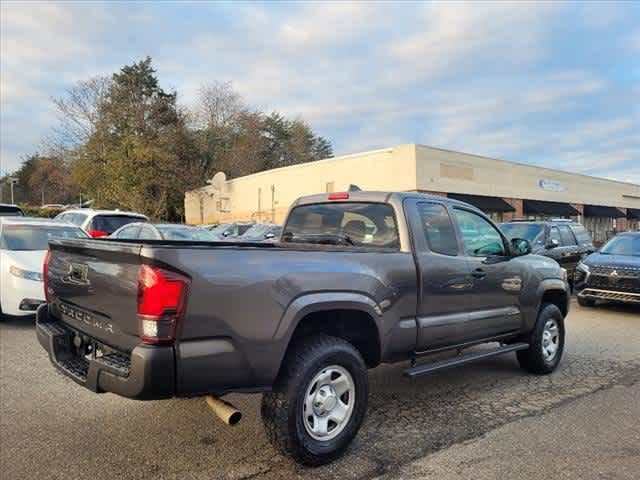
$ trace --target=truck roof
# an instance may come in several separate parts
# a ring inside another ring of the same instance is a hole
[[[356,190],[358,191],[338,192],[316,194],[300,197],[292,204],[292,208],[297,206],[306,205],[317,203],[338,202],[361,202],[392,203],[395,201],[401,203],[407,198],[415,198],[423,200],[428,200],[463,206],[470,208],[481,213],[483,212],[474,206],[464,202],[443,196],[417,192],[400,192],[378,191],[366,191]],[[345,198],[330,198],[342,196]]]

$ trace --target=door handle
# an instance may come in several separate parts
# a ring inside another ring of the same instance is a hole
[[[473,270],[471,274],[474,278],[476,278],[480,279],[486,277],[486,271],[485,273],[482,269],[478,268],[478,269]]]

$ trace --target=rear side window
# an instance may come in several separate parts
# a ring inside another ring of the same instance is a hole
[[[91,229],[95,230],[104,231],[110,234],[119,228],[130,223],[139,222],[144,222],[144,218],[122,215],[98,215],[93,218]]]
[[[576,242],[575,238],[570,228],[566,225],[562,225],[557,227],[560,231],[560,235],[562,240],[562,245],[567,246],[575,246]]]
[[[584,246],[592,246],[592,240],[587,230],[581,225],[571,225],[570,227],[575,235],[579,245]]]
[[[458,255],[458,246],[454,228],[450,217],[445,207],[441,204],[429,203],[418,203],[418,211],[426,241],[429,248],[432,252],[453,256]]]
[[[552,240],[556,240],[558,243],[558,245],[562,245],[562,239],[559,231],[557,227],[551,227],[550,230],[550,239]]]
[[[133,226],[124,228],[117,233],[117,238],[122,239],[134,239],[138,238],[139,226]]]
[[[399,239],[397,226],[393,209],[390,205],[381,203],[347,202],[307,205],[294,208],[290,214],[282,237],[283,242],[354,246],[399,249]]]
[[[61,220],[66,221],[74,224],[75,225],[80,226],[84,223],[87,218],[87,215],[78,213],[67,213]]]

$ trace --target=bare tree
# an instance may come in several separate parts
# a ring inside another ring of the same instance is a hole
[[[58,113],[58,125],[53,128],[53,135],[50,140],[51,146],[54,150],[67,149],[72,149],[87,142],[96,129],[99,118],[99,108],[108,91],[111,81],[109,77],[98,76],[85,81],[81,81],[66,91],[66,95],[62,98],[52,99]]]
[[[247,110],[242,98],[234,89],[231,82],[214,82],[202,84],[198,92],[198,100],[196,108],[196,118],[199,124],[204,127],[227,127],[232,124],[239,114]]]

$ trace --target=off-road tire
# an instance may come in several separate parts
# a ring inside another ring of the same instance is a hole
[[[595,300],[590,298],[586,298],[578,296],[577,299],[578,304],[583,307],[594,307],[596,302]]]
[[[261,409],[261,413],[266,433],[270,441],[280,452],[293,458],[296,462],[310,466],[316,466],[328,463],[340,457],[346,450],[360,428],[366,412],[368,396],[367,368],[358,350],[351,344],[340,338],[319,334],[292,345],[286,355],[283,367],[272,391],[263,395]],[[355,402],[351,416],[341,432],[333,439],[325,441],[314,439],[306,430],[302,414],[305,392],[314,376],[324,368],[332,365],[341,366],[349,372],[355,386]]]
[[[564,318],[562,313],[556,305],[547,303],[541,306],[534,329],[526,341],[529,343],[530,347],[525,350],[521,350],[517,352],[517,357],[520,367],[526,371],[536,374],[550,374],[556,369],[561,359],[564,350],[565,334]],[[559,345],[555,357],[551,360],[547,360],[543,353],[542,345],[545,326],[550,319],[556,320],[559,332]]]

